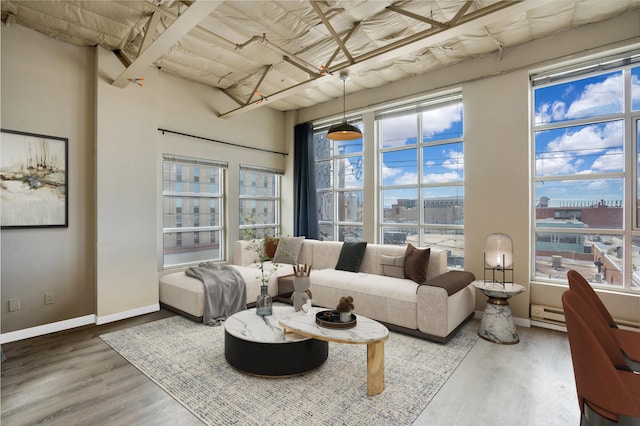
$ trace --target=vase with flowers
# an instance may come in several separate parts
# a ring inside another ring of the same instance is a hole
[[[260,293],[257,297],[256,304],[256,314],[260,316],[265,316],[272,315],[272,298],[268,291],[268,284],[278,268],[278,263],[271,262],[271,258],[266,252],[265,248],[268,243],[275,239],[266,232],[261,232],[253,227],[241,228],[241,234],[244,240],[247,241],[246,249],[255,253],[255,257],[254,261],[260,274],[257,278],[261,280]],[[244,224],[255,224],[256,220],[254,216],[244,218]]]

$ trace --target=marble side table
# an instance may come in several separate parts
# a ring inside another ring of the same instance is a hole
[[[517,344],[519,340],[508,299],[524,291],[524,287],[518,284],[508,283],[486,282],[483,280],[478,280],[471,283],[488,297],[487,304],[481,320],[480,328],[478,334],[481,338],[495,343],[506,344]]]

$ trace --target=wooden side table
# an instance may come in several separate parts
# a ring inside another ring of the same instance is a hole
[[[317,340],[348,344],[367,344],[367,395],[372,396],[381,393],[384,388],[384,343],[389,337],[389,330],[383,325],[374,320],[357,314],[357,323],[354,328],[346,329],[335,329],[322,327],[316,323],[316,313],[326,309],[320,308],[314,308],[307,314],[299,312],[285,319],[281,319],[279,324],[284,330],[285,336],[290,332]]]
[[[504,344],[515,344],[519,342],[519,338],[513,318],[508,299],[524,291],[526,289],[521,285],[510,283],[485,282],[484,280],[478,280],[471,283],[488,297],[487,304],[481,322],[478,334],[481,338],[495,343]]]

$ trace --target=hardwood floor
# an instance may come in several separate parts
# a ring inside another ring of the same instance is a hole
[[[43,424],[48,425],[202,425],[200,421],[103,342],[98,336],[110,331],[174,315],[170,311],[162,310],[152,314],[100,326],[91,326],[6,344],[2,348],[7,358],[1,367],[1,424],[5,426]],[[536,328],[518,328],[521,341],[518,345],[498,345],[480,340],[413,425],[579,425],[579,412],[576,400],[574,379],[566,333]],[[476,330],[480,321],[474,320],[464,326]]]
[[[1,422],[2,426],[39,424],[53,425],[203,425],[199,420],[102,341],[98,336],[106,332],[174,315],[168,311],[162,310],[155,313],[101,326],[88,326],[73,330],[6,344],[1,347],[7,358],[1,368]]]

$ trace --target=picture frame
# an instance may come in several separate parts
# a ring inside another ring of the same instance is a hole
[[[0,204],[1,208],[0,225],[1,229],[20,228],[68,228],[68,138],[31,133],[0,128]]]

